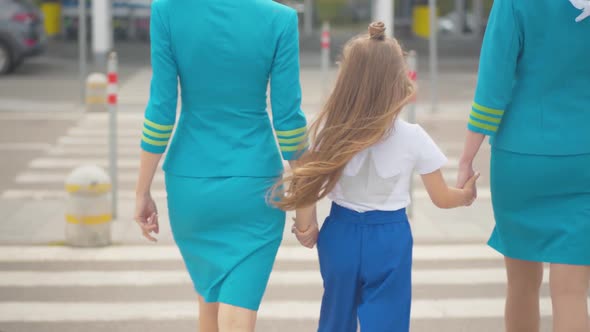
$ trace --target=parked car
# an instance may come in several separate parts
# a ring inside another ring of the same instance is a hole
[[[43,28],[43,21],[41,13],[29,0],[0,0],[0,75],[9,73],[22,63],[25,58],[39,54],[43,52],[46,46],[46,39]]]

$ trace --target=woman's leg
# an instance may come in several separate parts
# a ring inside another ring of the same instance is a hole
[[[219,303],[207,303],[202,296],[199,295],[199,332],[218,332],[218,317]]]
[[[554,326],[554,332],[586,332],[590,331],[590,325],[588,315],[587,297],[590,278],[590,266],[579,266],[556,264],[551,264],[550,271],[550,285],[553,308]]]
[[[540,327],[540,310],[539,305],[540,287],[542,283],[543,275],[543,263],[519,260],[506,257],[505,262],[507,273],[507,295],[505,311],[505,318],[506,332],[532,332],[539,331]]]
[[[257,312],[223,303],[219,304],[218,318],[219,332],[254,332],[257,316]]]

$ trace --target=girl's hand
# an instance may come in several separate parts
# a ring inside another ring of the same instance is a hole
[[[155,203],[150,194],[145,195],[138,195],[136,199],[136,205],[135,220],[141,228],[142,233],[144,237],[153,242],[157,242],[157,239],[151,233],[159,234],[159,224],[158,219],[157,208]]]
[[[477,197],[476,183],[478,178],[479,178],[481,173],[477,172],[467,180],[463,188],[466,197],[466,201],[465,206],[470,206],[474,202]]]
[[[317,221],[313,221],[304,231],[298,229],[295,224],[292,227],[292,231],[295,235],[298,240],[303,246],[311,249],[316,245],[319,233],[319,229]],[[292,219],[295,221],[295,218]]]

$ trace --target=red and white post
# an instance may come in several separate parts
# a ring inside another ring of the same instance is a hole
[[[417,70],[417,57],[416,52],[413,50],[408,53],[407,62],[409,70],[408,74],[410,79],[413,83],[417,85],[417,77],[418,79]],[[410,101],[412,102],[408,105],[407,116],[409,122],[414,123],[416,122],[416,107],[417,95]]]
[[[107,91],[107,96],[109,115],[109,174],[111,178],[112,189],[112,195],[111,200],[113,218],[117,218],[118,188],[117,165],[117,116],[118,94],[118,62],[116,52],[111,52],[108,59],[107,69],[108,71],[107,76],[108,80]]]
[[[413,50],[408,53],[407,60],[408,67],[409,71],[408,73],[410,80],[412,80],[414,84],[417,84],[417,57],[416,52]],[[405,111],[408,122],[412,123],[416,123],[416,109],[417,93],[407,106]],[[413,199],[414,197],[413,193],[414,189],[413,176],[410,179],[410,197],[412,202],[408,208],[408,214],[410,218],[413,217]]]
[[[321,42],[321,69],[323,80],[323,85],[324,95],[326,94],[328,85],[328,78],[330,67],[330,60],[331,40],[330,25],[328,22],[324,22],[322,27]]]

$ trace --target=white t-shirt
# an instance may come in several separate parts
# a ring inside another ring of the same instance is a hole
[[[342,176],[335,188],[329,195],[330,199],[343,207],[360,212],[375,210],[390,211],[406,208],[410,203],[410,184],[414,169],[420,174],[428,174],[438,170],[447,163],[447,158],[420,125],[408,123],[402,120],[397,120],[391,133],[384,140],[373,146],[358,153],[346,166]]]

